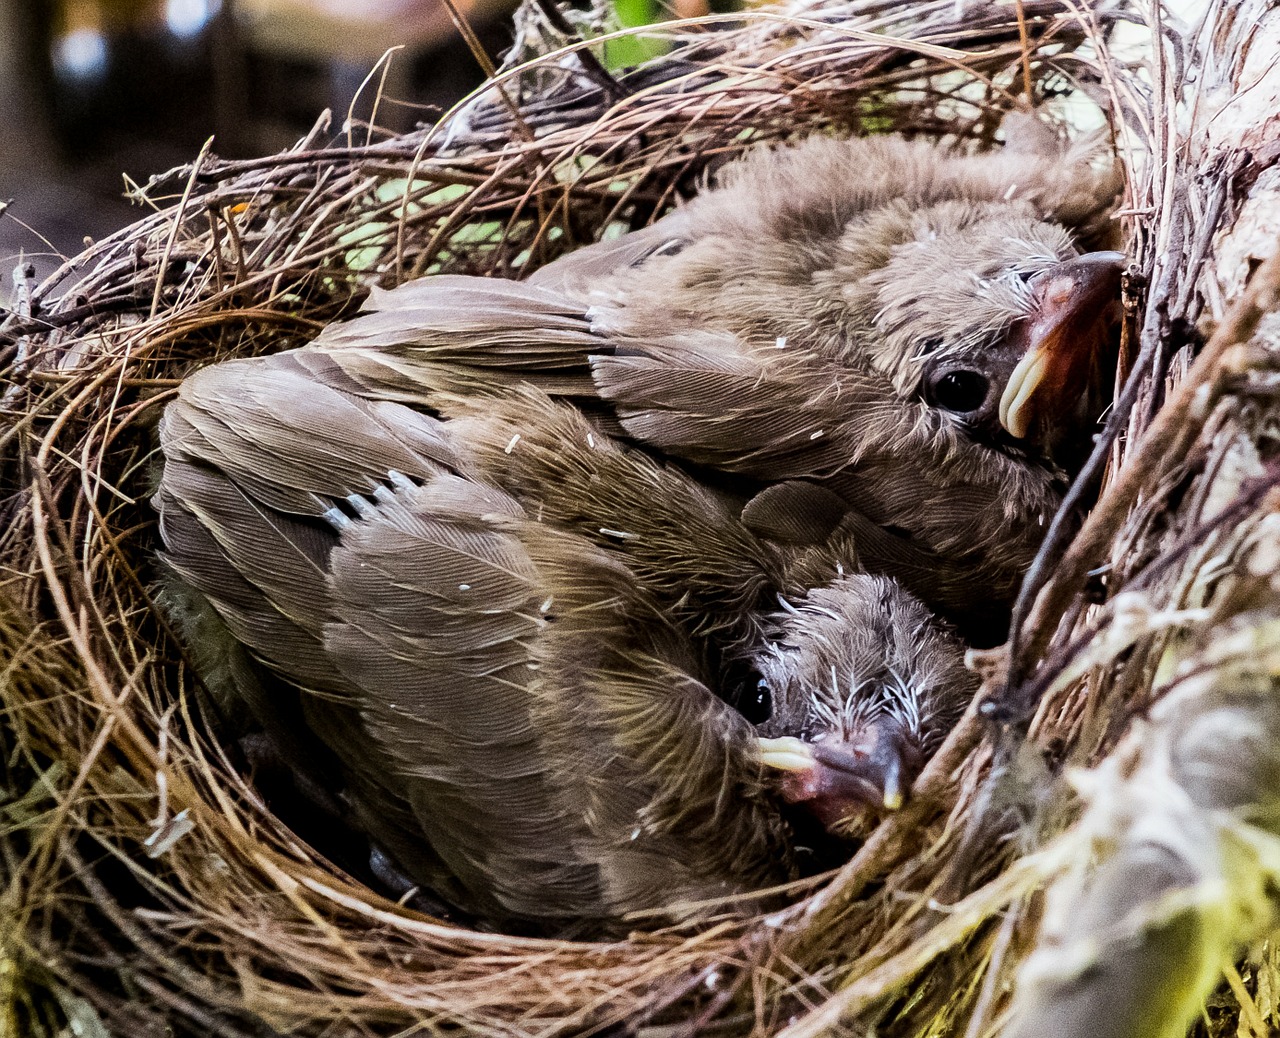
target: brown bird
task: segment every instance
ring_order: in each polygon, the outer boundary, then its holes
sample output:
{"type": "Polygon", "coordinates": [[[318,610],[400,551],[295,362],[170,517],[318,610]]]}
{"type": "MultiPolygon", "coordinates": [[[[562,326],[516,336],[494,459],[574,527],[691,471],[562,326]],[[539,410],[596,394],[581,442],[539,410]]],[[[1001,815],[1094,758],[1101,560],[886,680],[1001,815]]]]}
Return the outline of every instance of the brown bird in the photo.
{"type": "Polygon", "coordinates": [[[201,673],[234,704],[246,704],[302,774],[341,773],[356,822],[415,879],[495,925],[568,926],[769,885],[796,869],[790,804],[832,830],[855,835],[897,802],[972,690],[954,642],[900,584],[975,637],[990,640],[1063,488],[1062,460],[1089,428],[1120,256],[1076,252],[1105,222],[1109,178],[1020,155],[960,158],[893,139],[817,142],[751,159],[655,227],[566,256],[523,283],[440,276],[374,294],[367,313],[287,355],[215,367],[187,382],[161,427],[166,466],[156,504],[201,673]],[[754,731],[744,715],[761,680],[774,713],[754,731]]]}
{"type": "Polygon", "coordinates": [[[957,641],[896,583],[852,572],[812,591],[794,583],[805,564],[744,528],[724,501],[681,472],[614,441],[576,410],[532,390],[439,420],[388,401],[363,401],[322,353],[300,351],[210,367],[187,381],[163,418],[164,476],[156,497],[169,564],[196,605],[187,625],[206,681],[234,707],[246,702],[287,754],[318,781],[329,758],[347,783],[343,794],[363,829],[411,877],[489,925],[561,932],[615,933],[632,912],[674,919],[709,910],[706,901],[763,890],[820,864],[797,846],[805,815],[840,835],[862,832],[874,815],[898,805],[919,762],[942,737],[974,690],[957,641]],[[767,685],[773,714],[757,728],[731,702],[733,678],[767,685]],[[711,569],[733,570],[733,580],[710,580],[711,569]]]}
{"type": "Polygon", "coordinates": [[[614,432],[688,465],[741,499],[744,522],[771,538],[819,544],[856,526],[862,565],[897,579],[977,642],[1001,638],[1009,604],[1064,490],[1065,471],[1099,411],[1122,261],[1120,253],[1079,253],[1107,238],[1115,175],[1058,158],[1000,152],[966,157],[895,138],[814,139],[796,147],[758,153],[727,170],[720,183],[653,227],[569,254],[520,283],[461,277],[427,278],[373,294],[362,317],[329,327],[309,348],[327,354],[369,395],[434,409],[450,396],[499,393],[527,381],[605,418],[614,432]]]}

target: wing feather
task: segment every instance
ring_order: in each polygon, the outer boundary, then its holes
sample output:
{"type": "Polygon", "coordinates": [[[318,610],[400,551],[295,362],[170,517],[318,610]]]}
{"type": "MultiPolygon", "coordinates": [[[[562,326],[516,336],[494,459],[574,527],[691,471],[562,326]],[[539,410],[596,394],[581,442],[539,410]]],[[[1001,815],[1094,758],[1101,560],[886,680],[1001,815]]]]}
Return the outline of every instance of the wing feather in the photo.
{"type": "Polygon", "coordinates": [[[433,420],[401,407],[374,404],[318,383],[294,363],[292,353],[259,360],[235,361],[205,369],[183,383],[178,401],[166,410],[161,433],[167,455],[196,460],[217,469],[266,506],[297,515],[322,515],[336,498],[374,493],[392,471],[424,479],[459,462],[433,420]]]}
{"type": "Polygon", "coordinates": [[[591,829],[582,854],[599,862],[604,897],[615,913],[679,911],[678,902],[696,902],[769,886],[792,875],[789,846],[776,803],[763,791],[751,725],[711,689],[708,666],[617,561],[543,528],[525,536],[547,582],[556,588],[559,618],[541,639],[540,651],[550,663],[534,687],[539,719],[559,787],[574,793],[591,829]]]}
{"type": "Polygon", "coordinates": [[[531,647],[545,623],[537,608],[547,591],[511,523],[521,510],[514,500],[495,501],[495,491],[446,476],[380,502],[375,513],[348,527],[333,554],[330,581],[334,618],[325,632],[327,654],[344,676],[360,689],[364,726],[391,761],[395,783],[405,789],[424,835],[479,903],[498,904],[502,913],[532,918],[592,916],[597,869],[577,855],[582,825],[549,781],[542,741],[531,716],[529,685],[537,673],[531,647]]]}
{"type": "Polygon", "coordinates": [[[527,381],[558,395],[595,396],[587,359],[593,353],[608,349],[608,343],[593,332],[584,305],[544,287],[495,279],[450,275],[417,280],[386,291],[375,289],[363,313],[348,322],[328,326],[305,351],[325,355],[369,396],[432,407],[440,394],[493,392],[527,381]]]}

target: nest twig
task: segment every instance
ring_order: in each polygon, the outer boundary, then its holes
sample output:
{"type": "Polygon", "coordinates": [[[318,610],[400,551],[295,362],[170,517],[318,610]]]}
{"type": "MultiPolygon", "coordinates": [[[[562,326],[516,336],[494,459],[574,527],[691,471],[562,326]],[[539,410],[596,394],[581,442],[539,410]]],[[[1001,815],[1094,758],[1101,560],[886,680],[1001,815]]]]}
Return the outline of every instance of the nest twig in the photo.
{"type": "MultiPolygon", "coordinates": [[[[71,260],[41,285],[26,282],[0,333],[0,685],[5,707],[5,824],[0,830],[0,985],[8,986],[7,1033],[53,1034],[69,1020],[100,1021],[119,1034],[383,1034],[453,1030],[512,1036],[601,1032],[671,1024],[680,1033],[816,1035],[857,1020],[896,1034],[978,1034],[1005,1009],[1005,985],[1033,940],[1036,894],[1068,852],[1019,858],[1015,829],[1051,836],[1074,817],[1060,784],[1027,763],[1025,730],[1054,766],[1103,760],[1151,693],[1168,629],[1152,630],[1110,656],[1087,653],[1114,618],[1090,599],[1140,589],[1170,609],[1213,558],[1206,545],[1269,508],[1266,495],[1243,490],[1217,520],[1192,519],[1190,482],[1219,463],[1210,437],[1192,437],[1174,464],[1126,468],[1128,451],[1157,420],[1166,380],[1184,376],[1202,309],[1220,317],[1234,288],[1206,267],[1250,188],[1275,162],[1263,139],[1249,155],[1187,144],[1188,67],[1240,89],[1231,48],[1247,25],[1219,3],[1201,36],[1149,25],[1160,44],[1129,63],[1110,51],[1115,25],[1146,17],[1117,3],[1025,0],[1012,6],[939,0],[848,0],[787,6],[652,30],[670,41],[671,53],[611,83],[566,50],[516,62],[437,125],[395,138],[354,126],[331,141],[327,118],[291,151],[255,160],[225,162],[209,152],[136,192],[151,214],[71,260]],[[297,346],[357,305],[370,286],[443,271],[515,277],[579,244],[646,224],[744,148],[818,132],[908,132],[990,147],[1005,112],[1034,103],[1051,113],[1065,94],[1093,97],[1108,111],[1129,175],[1124,220],[1134,247],[1128,379],[1082,494],[1109,472],[1104,509],[1048,581],[1032,578],[1007,692],[998,665],[985,687],[1003,709],[1004,731],[972,710],[921,781],[912,804],[874,834],[851,863],[781,913],[598,945],[469,932],[381,898],[298,841],[245,778],[151,597],[154,524],[148,505],[153,422],[182,377],[198,364],[297,346]]],[[[1072,533],[1064,526],[1050,538],[1060,551],[1072,533]]]]}

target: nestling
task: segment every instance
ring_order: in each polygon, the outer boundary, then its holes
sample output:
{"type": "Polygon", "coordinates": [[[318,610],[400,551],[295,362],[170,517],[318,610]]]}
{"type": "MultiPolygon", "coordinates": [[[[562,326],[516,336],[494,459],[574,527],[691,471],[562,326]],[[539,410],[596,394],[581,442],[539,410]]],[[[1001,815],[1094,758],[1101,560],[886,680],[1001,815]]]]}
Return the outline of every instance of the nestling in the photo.
{"type": "Polygon", "coordinates": [[[521,283],[442,275],[373,294],[364,314],[288,354],[215,366],[187,381],[161,427],[166,466],[156,501],[170,566],[182,584],[205,681],[255,718],[303,773],[340,775],[347,811],[411,877],[491,925],[614,932],[627,912],[685,914],[690,903],[770,887],[804,868],[794,831],[806,814],[838,837],[859,836],[909,794],[911,781],[974,691],[956,640],[930,609],[974,641],[993,641],[1103,400],[1121,255],[1079,251],[1102,240],[1114,185],[1108,175],[1021,155],[958,156],[902,140],[816,141],[746,159],[709,191],[650,228],[567,255],[521,283]],[[747,719],[758,688],[773,714],[747,719]]]}
{"type": "Polygon", "coordinates": [[[344,776],[343,796],[366,833],[412,878],[488,925],[565,933],[615,933],[634,911],[669,919],[715,910],[707,901],[769,888],[820,864],[798,847],[790,803],[842,838],[865,830],[879,813],[897,806],[921,758],[940,740],[973,691],[958,642],[893,581],[854,573],[811,591],[788,584],[788,555],[745,529],[724,502],[681,473],[611,439],[577,412],[534,391],[444,420],[345,394],[342,373],[299,351],[208,368],[187,381],[163,420],[167,466],[157,502],[172,570],[209,608],[190,632],[202,644],[205,679],[231,704],[249,707],[299,769],[319,779],[327,768],[344,776]],[[769,687],[773,714],[758,729],[732,704],[734,680],[769,687]],[[697,568],[734,567],[751,600],[717,601],[715,584],[697,568]],[[685,537],[697,545],[679,565],[663,566],[685,537]],[[602,481],[610,490],[586,499],[584,489],[602,481]]]}

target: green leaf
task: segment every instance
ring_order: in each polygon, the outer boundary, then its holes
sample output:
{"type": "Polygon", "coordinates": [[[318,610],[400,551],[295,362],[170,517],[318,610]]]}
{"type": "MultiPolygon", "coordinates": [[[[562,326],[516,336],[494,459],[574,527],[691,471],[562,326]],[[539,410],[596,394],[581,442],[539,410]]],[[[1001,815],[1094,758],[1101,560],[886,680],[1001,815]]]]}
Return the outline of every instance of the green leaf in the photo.
{"type": "MultiPolygon", "coordinates": [[[[623,68],[636,66],[655,56],[669,51],[669,44],[665,41],[634,34],[605,42],[605,64],[610,68],[623,68]]],[[[639,28],[650,25],[662,20],[662,12],[656,0],[613,0],[615,18],[620,28],[639,28]]]]}

